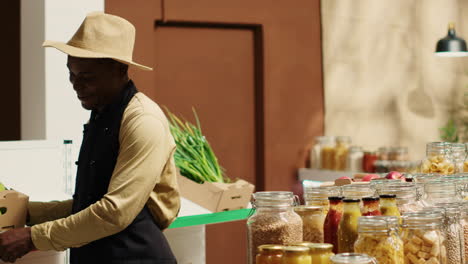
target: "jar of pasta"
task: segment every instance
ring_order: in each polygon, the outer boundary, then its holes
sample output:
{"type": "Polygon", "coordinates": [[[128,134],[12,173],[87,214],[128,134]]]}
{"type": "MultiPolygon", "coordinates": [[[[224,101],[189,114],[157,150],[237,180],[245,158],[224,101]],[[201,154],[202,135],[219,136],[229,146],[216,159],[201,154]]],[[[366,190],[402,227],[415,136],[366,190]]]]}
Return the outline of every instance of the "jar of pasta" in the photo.
{"type": "Polygon", "coordinates": [[[256,264],[281,264],[281,262],[283,254],[283,250],[284,246],[280,245],[272,245],[266,244],[268,245],[263,245],[259,246],[257,251],[258,253],[256,257],[256,264]]]}
{"type": "Polygon", "coordinates": [[[419,263],[423,264],[430,263],[447,263],[446,254],[446,250],[444,244],[444,235],[442,227],[443,218],[441,214],[433,212],[415,212],[411,213],[403,214],[402,234],[404,245],[405,245],[404,250],[405,263],[419,263]]]}
{"type": "Polygon", "coordinates": [[[297,214],[301,216],[303,224],[303,241],[313,242],[314,243],[324,243],[324,222],[325,216],[323,212],[324,207],[320,206],[310,206],[304,205],[302,206],[295,206],[294,210],[297,214]]]}
{"type": "Polygon", "coordinates": [[[330,258],[332,263],[333,264],[377,264],[377,261],[373,258],[367,255],[368,254],[356,253],[341,253],[336,255],[335,255],[330,258]]]}
{"type": "Polygon", "coordinates": [[[349,149],[351,142],[351,138],[348,136],[338,136],[336,138],[335,155],[334,170],[338,171],[342,171],[346,170],[347,164],[347,160],[349,149]]]}
{"type": "Polygon", "coordinates": [[[303,197],[306,205],[323,207],[323,214],[326,215],[328,211],[329,205],[328,197],[333,196],[341,196],[341,187],[337,186],[326,186],[321,187],[313,186],[304,186],[304,193],[303,197]]]}
{"type": "Polygon", "coordinates": [[[355,253],[364,253],[375,258],[379,264],[404,264],[404,255],[403,242],[399,236],[397,231],[393,229],[391,225],[382,217],[367,216],[359,218],[358,229],[358,238],[354,246],[355,253]]]}
{"type": "Polygon", "coordinates": [[[327,137],[323,136],[317,136],[315,139],[315,143],[311,149],[310,156],[310,167],[314,169],[321,169],[322,167],[321,158],[321,154],[322,146],[324,146],[327,140],[327,137]]]}
{"type": "Polygon", "coordinates": [[[360,199],[346,198],[342,200],[344,204],[343,208],[343,212],[338,229],[338,253],[354,252],[354,244],[357,238],[358,234],[358,220],[361,216],[361,212],[359,204],[360,199]]]}
{"type": "Polygon", "coordinates": [[[254,212],[247,220],[248,252],[248,263],[253,264],[256,260],[257,250],[259,246],[267,244],[273,244],[284,245],[301,242],[303,238],[302,219],[298,214],[294,212],[293,207],[297,204],[298,198],[291,192],[275,191],[269,192],[257,192],[252,195],[252,209],[254,212]]]}
{"type": "Polygon", "coordinates": [[[455,173],[460,173],[464,171],[464,162],[466,158],[466,148],[464,143],[450,143],[450,157],[454,164],[454,167],[455,173]]]}
{"type": "Polygon", "coordinates": [[[321,169],[324,169],[333,170],[335,166],[335,137],[331,136],[326,136],[321,143],[321,169]]]}
{"type": "Polygon", "coordinates": [[[453,174],[455,170],[454,165],[450,157],[450,144],[445,142],[431,142],[426,145],[426,160],[423,161],[421,167],[421,173],[437,173],[447,175],[453,174]]]}
{"type": "Polygon", "coordinates": [[[422,200],[422,204],[427,207],[435,205],[436,203],[451,202],[461,202],[462,200],[457,190],[456,182],[452,181],[448,181],[441,180],[437,181],[430,181],[424,184],[424,194],[422,200]]]}
{"type": "Polygon", "coordinates": [[[311,258],[309,251],[310,251],[308,247],[302,246],[284,246],[283,249],[282,264],[310,264],[312,263],[311,258]]]}

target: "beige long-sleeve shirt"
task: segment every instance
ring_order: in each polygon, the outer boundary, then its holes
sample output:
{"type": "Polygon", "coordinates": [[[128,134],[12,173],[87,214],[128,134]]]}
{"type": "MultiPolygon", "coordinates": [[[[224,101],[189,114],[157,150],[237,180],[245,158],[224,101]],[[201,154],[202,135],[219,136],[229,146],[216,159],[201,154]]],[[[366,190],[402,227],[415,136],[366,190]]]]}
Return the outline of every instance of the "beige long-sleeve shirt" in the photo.
{"type": "Polygon", "coordinates": [[[30,224],[36,224],[31,227],[32,241],[38,250],[64,250],[71,247],[79,247],[98,239],[120,232],[130,224],[146,204],[161,229],[166,228],[175,219],[180,207],[180,200],[176,177],[176,170],[173,155],[175,148],[175,143],[169,129],[167,120],[160,108],[151,100],[142,93],[137,93],[130,101],[123,115],[119,137],[120,146],[118,159],[109,184],[108,191],[103,198],[78,213],[71,215],[72,200],[47,202],[29,202],[30,224]]]}

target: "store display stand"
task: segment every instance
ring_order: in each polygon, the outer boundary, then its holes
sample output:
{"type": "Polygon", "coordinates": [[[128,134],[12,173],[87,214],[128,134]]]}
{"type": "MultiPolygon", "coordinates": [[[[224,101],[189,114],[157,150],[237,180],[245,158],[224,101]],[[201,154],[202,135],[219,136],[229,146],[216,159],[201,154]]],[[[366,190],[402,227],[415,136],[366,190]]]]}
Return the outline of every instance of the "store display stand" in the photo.
{"type": "Polygon", "coordinates": [[[307,180],[308,181],[315,181],[319,182],[326,181],[333,181],[341,177],[345,176],[350,177],[352,178],[355,173],[356,172],[344,171],[340,171],[324,170],[318,169],[304,168],[300,168],[298,172],[298,179],[301,181],[307,180]]]}

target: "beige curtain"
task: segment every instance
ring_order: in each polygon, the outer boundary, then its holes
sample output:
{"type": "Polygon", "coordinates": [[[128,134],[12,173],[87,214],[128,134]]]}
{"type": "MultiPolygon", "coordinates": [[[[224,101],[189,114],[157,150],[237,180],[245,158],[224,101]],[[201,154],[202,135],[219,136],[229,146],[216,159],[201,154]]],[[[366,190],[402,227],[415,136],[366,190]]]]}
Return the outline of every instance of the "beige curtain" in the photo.
{"type": "Polygon", "coordinates": [[[321,0],[325,102],[325,135],[348,135],[352,137],[354,145],[360,145],[369,150],[376,150],[379,146],[400,145],[409,147],[411,159],[419,159],[425,156],[425,144],[430,141],[440,141],[439,130],[453,115],[462,116],[464,94],[468,85],[468,58],[443,58],[433,55],[437,40],[447,35],[448,22],[455,22],[457,35],[468,40],[468,1],[464,0],[351,0],[321,0]]]}

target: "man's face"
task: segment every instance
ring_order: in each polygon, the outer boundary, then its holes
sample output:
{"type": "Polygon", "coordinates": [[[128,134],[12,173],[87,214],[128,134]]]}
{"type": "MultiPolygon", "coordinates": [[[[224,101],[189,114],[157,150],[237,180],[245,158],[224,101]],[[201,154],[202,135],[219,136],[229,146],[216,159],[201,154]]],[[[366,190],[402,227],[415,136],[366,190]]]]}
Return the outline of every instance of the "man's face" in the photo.
{"type": "Polygon", "coordinates": [[[69,79],[72,84],[83,107],[88,110],[100,110],[105,106],[111,103],[113,99],[117,96],[120,91],[121,85],[121,75],[119,72],[119,68],[118,63],[103,62],[102,60],[97,59],[79,58],[68,56],[67,66],[69,70],[69,79]]]}

